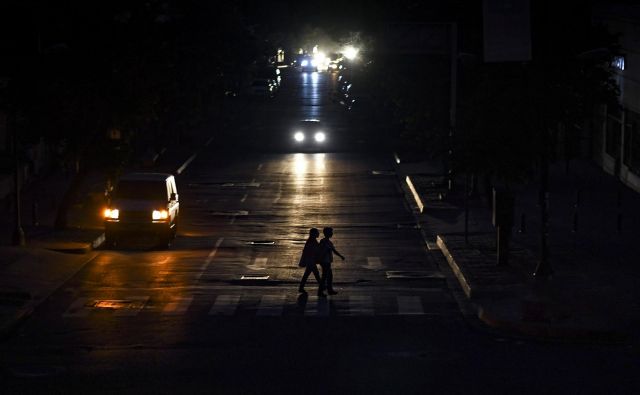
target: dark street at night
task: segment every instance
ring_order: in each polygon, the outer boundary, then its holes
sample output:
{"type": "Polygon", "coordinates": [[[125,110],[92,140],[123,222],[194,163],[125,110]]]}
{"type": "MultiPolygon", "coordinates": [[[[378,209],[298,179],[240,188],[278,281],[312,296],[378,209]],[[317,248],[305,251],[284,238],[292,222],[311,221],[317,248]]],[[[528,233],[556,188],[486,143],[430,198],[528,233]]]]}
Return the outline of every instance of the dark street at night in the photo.
{"type": "Polygon", "coordinates": [[[0,392],[8,394],[96,393],[331,394],[640,394],[640,88],[639,45],[640,7],[632,2],[503,0],[399,2],[184,1],[170,0],[53,3],[9,0],[0,5],[0,349],[0,392]]]}

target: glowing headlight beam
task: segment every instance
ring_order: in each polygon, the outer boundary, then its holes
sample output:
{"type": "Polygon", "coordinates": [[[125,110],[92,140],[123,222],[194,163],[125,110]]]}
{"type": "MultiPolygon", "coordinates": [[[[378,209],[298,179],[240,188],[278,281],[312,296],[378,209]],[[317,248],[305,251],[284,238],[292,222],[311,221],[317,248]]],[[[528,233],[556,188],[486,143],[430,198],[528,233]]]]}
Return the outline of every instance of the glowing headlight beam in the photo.
{"type": "Polygon", "coordinates": [[[105,219],[118,219],[119,217],[119,211],[118,209],[114,209],[106,208],[103,213],[105,219]]]}
{"type": "Polygon", "coordinates": [[[168,214],[167,210],[153,210],[152,215],[152,219],[155,220],[161,220],[166,219],[168,218],[168,214]]]}
{"type": "Polygon", "coordinates": [[[315,141],[321,143],[325,141],[326,140],[326,136],[324,132],[316,132],[314,136],[315,141]]]}
{"type": "Polygon", "coordinates": [[[298,142],[300,142],[304,141],[305,137],[304,133],[300,132],[296,132],[294,135],[294,139],[298,142]]]}

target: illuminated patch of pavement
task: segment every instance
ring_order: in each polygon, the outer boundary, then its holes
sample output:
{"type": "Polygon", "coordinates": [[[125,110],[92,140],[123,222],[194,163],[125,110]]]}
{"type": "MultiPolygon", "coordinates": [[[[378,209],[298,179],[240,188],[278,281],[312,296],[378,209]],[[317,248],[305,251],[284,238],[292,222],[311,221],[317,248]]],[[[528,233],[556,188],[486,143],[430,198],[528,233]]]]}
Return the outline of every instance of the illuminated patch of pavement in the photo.
{"type": "Polygon", "coordinates": [[[250,213],[249,212],[245,210],[237,210],[235,211],[210,211],[209,210],[208,215],[217,216],[246,216],[250,213]]]}

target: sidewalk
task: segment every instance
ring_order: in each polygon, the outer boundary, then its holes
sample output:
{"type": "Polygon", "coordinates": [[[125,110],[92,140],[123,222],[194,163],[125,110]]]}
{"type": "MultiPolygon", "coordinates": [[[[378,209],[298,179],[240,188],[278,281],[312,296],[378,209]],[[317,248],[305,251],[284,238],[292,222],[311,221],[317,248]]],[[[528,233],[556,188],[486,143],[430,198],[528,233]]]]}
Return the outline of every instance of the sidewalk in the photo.
{"type": "MultiPolygon", "coordinates": [[[[548,280],[534,279],[533,274],[539,259],[540,225],[536,182],[516,189],[515,225],[512,234],[508,267],[496,266],[495,229],[491,223],[490,205],[479,196],[469,197],[469,233],[466,241],[464,233],[464,179],[457,180],[454,192],[447,192],[442,169],[430,162],[401,163],[396,167],[403,183],[407,174],[424,207],[423,213],[415,213],[428,243],[436,244],[441,249],[471,304],[476,308],[479,319],[489,326],[519,335],[573,342],[637,342],[640,328],[640,266],[636,263],[640,248],[637,237],[640,232],[640,195],[619,185],[617,181],[589,162],[573,162],[567,174],[563,163],[551,166],[549,196],[550,217],[548,230],[549,260],[554,273],[548,280]],[[617,214],[621,212],[622,223],[619,228],[617,214]]],[[[410,189],[406,188],[407,200],[417,207],[410,189]]]]}

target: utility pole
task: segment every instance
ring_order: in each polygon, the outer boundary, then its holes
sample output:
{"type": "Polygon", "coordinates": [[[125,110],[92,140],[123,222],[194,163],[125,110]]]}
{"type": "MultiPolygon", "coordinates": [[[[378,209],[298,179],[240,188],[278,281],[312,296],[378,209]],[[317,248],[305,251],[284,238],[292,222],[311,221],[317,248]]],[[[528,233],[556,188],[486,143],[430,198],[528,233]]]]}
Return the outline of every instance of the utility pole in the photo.
{"type": "Polygon", "coordinates": [[[448,157],[448,190],[453,190],[454,186],[454,149],[456,126],[457,88],[458,61],[457,28],[457,23],[453,22],[450,26],[450,42],[451,46],[450,61],[450,101],[449,146],[448,157]]]}
{"type": "MultiPolygon", "coordinates": [[[[10,104],[9,109],[8,120],[7,125],[12,135],[12,142],[14,165],[14,196],[15,218],[15,225],[12,237],[12,244],[15,246],[25,246],[26,244],[25,236],[21,222],[21,208],[20,185],[19,151],[18,134],[16,126],[14,109],[10,104]]],[[[11,94],[10,89],[8,94],[11,94]]]]}

